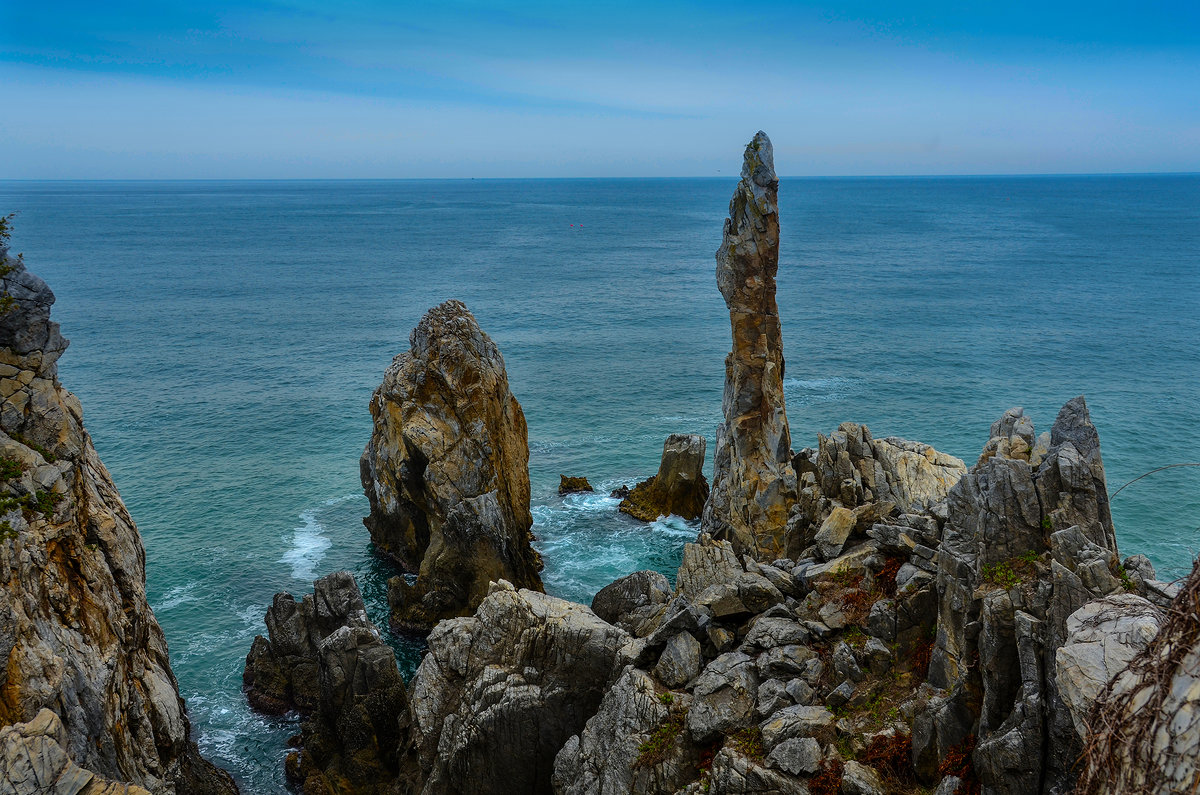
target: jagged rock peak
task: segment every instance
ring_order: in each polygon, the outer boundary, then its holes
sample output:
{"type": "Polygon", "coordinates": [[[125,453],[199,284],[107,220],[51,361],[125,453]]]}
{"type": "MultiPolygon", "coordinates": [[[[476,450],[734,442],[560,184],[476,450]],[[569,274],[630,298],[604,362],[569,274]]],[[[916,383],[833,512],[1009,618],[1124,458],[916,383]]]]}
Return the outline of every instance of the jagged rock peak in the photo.
{"type": "MultiPolygon", "coordinates": [[[[37,723],[38,731],[19,729],[6,735],[6,743],[25,744],[25,750],[70,772],[73,764],[95,780],[82,786],[100,787],[100,778],[132,784],[160,795],[234,793],[237,789],[229,776],[200,758],[170,664],[165,638],[147,602],[145,592],[145,554],[140,535],[83,425],[80,402],[56,380],[56,361],[68,344],[48,315],[55,296],[41,279],[29,273],[20,259],[7,258],[1,286],[12,300],[0,319],[0,454],[9,473],[0,484],[0,615],[6,616],[0,634],[0,659],[5,665],[0,689],[0,725],[37,723]],[[55,721],[43,720],[48,709],[55,721]]],[[[5,792],[44,792],[37,779],[23,779],[5,792]]]]}
{"type": "Polygon", "coordinates": [[[653,521],[660,516],[673,514],[689,520],[700,518],[709,493],[709,485],[703,473],[707,442],[703,436],[692,434],[672,434],[665,440],[659,469],[656,475],[637,484],[630,494],[620,503],[619,510],[643,521],[653,521]]]}
{"type": "Polygon", "coordinates": [[[426,631],[442,618],[470,614],[486,596],[490,581],[504,579],[522,587],[541,590],[540,558],[532,548],[527,430],[522,409],[510,390],[501,352],[462,302],[450,300],[429,310],[410,335],[410,350],[395,357],[369,404],[375,427],[361,459],[361,479],[372,509],[365,522],[376,547],[418,576],[414,586],[397,577],[388,584],[394,622],[404,627],[426,631]]]}
{"type": "Polygon", "coordinates": [[[740,551],[752,551],[765,559],[785,554],[787,511],[796,498],[796,478],[791,463],[790,436],[783,395],[784,362],[775,283],[779,255],[778,180],[774,171],[772,146],[765,133],[759,132],[746,148],[741,179],[732,197],[717,258],[716,280],[730,312],[732,351],[727,357],[722,420],[716,435],[713,486],[703,514],[703,529],[716,537],[728,539],[740,551]]]}

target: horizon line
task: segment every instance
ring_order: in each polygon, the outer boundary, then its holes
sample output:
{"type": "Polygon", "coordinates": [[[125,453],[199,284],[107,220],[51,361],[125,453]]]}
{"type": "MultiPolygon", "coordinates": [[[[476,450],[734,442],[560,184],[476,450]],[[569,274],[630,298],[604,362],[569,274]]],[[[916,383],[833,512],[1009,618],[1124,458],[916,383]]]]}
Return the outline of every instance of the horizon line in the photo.
{"type": "MultiPolygon", "coordinates": [[[[568,181],[633,180],[643,181],[733,179],[741,176],[716,174],[711,175],[657,176],[638,176],[470,177],[146,177],[60,178],[0,177],[0,183],[83,183],[126,182],[149,183],[182,182],[394,182],[537,181],[568,181]]],[[[802,180],[945,179],[1091,177],[1173,177],[1200,176],[1200,171],[1115,171],[1111,172],[986,172],[951,174],[877,174],[855,175],[779,175],[779,179],[802,180]]]]}

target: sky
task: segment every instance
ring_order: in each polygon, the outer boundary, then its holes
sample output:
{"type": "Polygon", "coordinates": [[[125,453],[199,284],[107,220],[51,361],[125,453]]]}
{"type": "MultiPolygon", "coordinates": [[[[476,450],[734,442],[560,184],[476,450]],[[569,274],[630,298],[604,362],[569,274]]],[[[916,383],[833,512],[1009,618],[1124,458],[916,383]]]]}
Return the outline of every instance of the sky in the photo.
{"type": "Polygon", "coordinates": [[[740,149],[760,128],[772,136],[779,173],[790,176],[1166,172],[1200,172],[1200,1],[1163,2],[820,2],[473,2],[469,0],[261,0],[230,2],[0,0],[0,179],[621,177],[716,176],[737,173],[740,149]]]}

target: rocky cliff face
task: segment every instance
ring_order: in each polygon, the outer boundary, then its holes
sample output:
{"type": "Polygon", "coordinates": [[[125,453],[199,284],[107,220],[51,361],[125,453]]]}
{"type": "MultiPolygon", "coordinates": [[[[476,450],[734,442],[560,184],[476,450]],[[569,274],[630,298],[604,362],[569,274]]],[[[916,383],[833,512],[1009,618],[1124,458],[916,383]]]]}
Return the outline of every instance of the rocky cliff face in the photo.
{"type": "MultiPolygon", "coordinates": [[[[145,597],[145,556],[140,536],[83,425],[80,403],[57,380],[56,362],[68,345],[49,315],[54,296],[44,282],[0,250],[4,273],[0,286],[15,302],[0,318],[0,579],[0,658],[7,662],[0,694],[0,725],[27,724],[6,734],[6,756],[14,744],[25,743],[29,758],[58,766],[64,757],[88,774],[93,790],[103,778],[135,784],[155,793],[236,793],[232,779],[199,756],[170,665],[166,642],[145,597]]],[[[28,777],[12,780],[13,792],[31,792],[28,777]]]]}
{"type": "Polygon", "coordinates": [[[642,521],[653,521],[659,517],[673,514],[686,519],[699,519],[709,494],[709,485],[703,473],[706,449],[706,442],[703,436],[695,435],[673,434],[665,442],[658,472],[650,478],[637,484],[619,506],[620,510],[642,521]]]}
{"type": "Polygon", "coordinates": [[[523,412],[510,391],[502,355],[461,301],[448,301],[428,311],[410,336],[410,350],[396,357],[370,403],[375,428],[361,459],[362,482],[372,508],[365,522],[376,546],[417,576],[415,585],[397,577],[388,586],[394,621],[400,626],[428,630],[440,619],[470,614],[486,596],[489,582],[504,579],[520,587],[541,590],[540,559],[532,547],[527,431],[523,412]]]}
{"type": "Polygon", "coordinates": [[[748,551],[765,560],[788,554],[786,529],[789,508],[796,498],[796,477],[791,465],[790,433],[785,409],[783,389],[784,363],[775,281],[779,254],[778,181],[774,170],[772,146],[765,133],[759,132],[745,150],[741,179],[732,198],[717,259],[717,283],[729,309],[734,347],[726,359],[726,377],[722,404],[724,420],[717,430],[712,490],[703,514],[703,529],[715,537],[728,539],[738,551],[748,551]]]}

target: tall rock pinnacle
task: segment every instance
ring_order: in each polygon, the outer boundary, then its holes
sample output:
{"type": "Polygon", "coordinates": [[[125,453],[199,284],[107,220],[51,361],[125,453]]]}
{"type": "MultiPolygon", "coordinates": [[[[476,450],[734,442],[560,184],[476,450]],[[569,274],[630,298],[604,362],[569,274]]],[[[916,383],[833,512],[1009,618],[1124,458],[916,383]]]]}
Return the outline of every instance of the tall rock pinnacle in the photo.
{"type": "Polygon", "coordinates": [[[796,477],[791,465],[790,436],[783,395],[784,364],[775,279],[778,265],[779,225],[777,202],[778,180],[774,170],[772,144],[761,130],[746,147],[740,181],[733,195],[717,259],[716,281],[729,309],[732,332],[732,352],[727,356],[723,406],[724,419],[717,432],[712,490],[703,514],[703,530],[731,542],[739,551],[752,551],[763,560],[785,553],[787,510],[796,499],[796,477]]]}
{"type": "Polygon", "coordinates": [[[507,580],[519,587],[541,590],[540,557],[532,548],[527,430],[523,412],[509,388],[504,362],[499,350],[461,301],[448,301],[428,311],[410,335],[410,350],[396,357],[370,403],[375,428],[361,459],[361,477],[372,511],[364,521],[376,546],[418,577],[413,586],[396,577],[388,585],[394,621],[417,630],[431,628],[439,619],[471,614],[487,594],[490,581],[507,580]]]}

